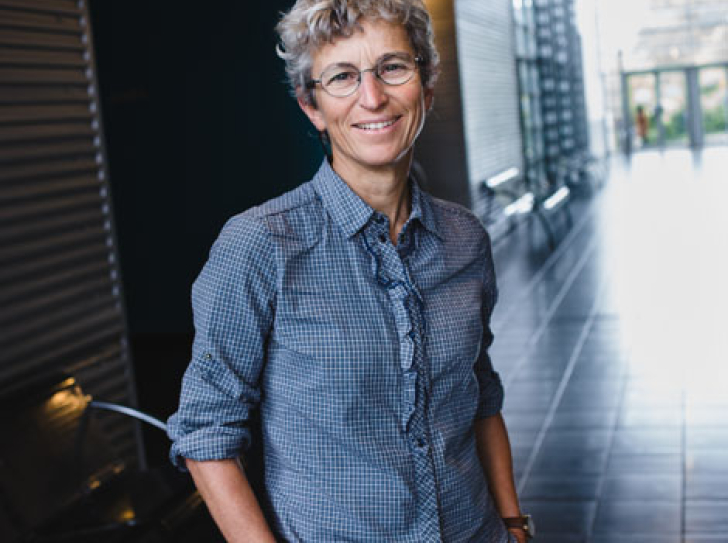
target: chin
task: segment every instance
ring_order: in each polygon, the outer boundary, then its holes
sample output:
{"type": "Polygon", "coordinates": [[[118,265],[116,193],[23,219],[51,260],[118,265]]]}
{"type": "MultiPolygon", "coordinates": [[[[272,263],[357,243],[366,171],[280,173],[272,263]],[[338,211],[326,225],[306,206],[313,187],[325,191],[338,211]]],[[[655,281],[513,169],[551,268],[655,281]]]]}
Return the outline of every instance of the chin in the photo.
{"type": "Polygon", "coordinates": [[[389,156],[387,157],[377,157],[365,158],[361,160],[361,163],[368,166],[376,168],[394,165],[398,162],[395,156],[389,156]]]}
{"type": "Polygon", "coordinates": [[[359,159],[360,163],[373,168],[379,168],[399,165],[408,158],[410,149],[404,150],[396,150],[369,154],[360,156],[359,159]]]}
{"type": "Polygon", "coordinates": [[[364,160],[360,161],[361,165],[372,170],[379,170],[389,168],[393,168],[400,164],[401,164],[401,160],[397,160],[389,158],[391,159],[373,160],[364,160]]]}

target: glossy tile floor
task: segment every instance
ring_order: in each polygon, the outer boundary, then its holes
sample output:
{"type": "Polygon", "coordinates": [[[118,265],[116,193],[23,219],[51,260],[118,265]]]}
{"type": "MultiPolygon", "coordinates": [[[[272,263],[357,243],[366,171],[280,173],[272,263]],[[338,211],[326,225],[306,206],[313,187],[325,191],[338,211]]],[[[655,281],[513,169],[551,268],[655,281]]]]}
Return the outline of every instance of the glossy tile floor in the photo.
{"type": "Polygon", "coordinates": [[[696,154],[686,150],[636,153],[630,161],[615,158],[606,184],[591,197],[574,203],[574,224],[555,251],[547,251],[536,226],[516,232],[495,247],[495,256],[501,295],[492,324],[497,337],[491,353],[506,386],[505,415],[513,444],[516,474],[523,509],[536,517],[539,543],[677,543],[728,542],[728,208],[728,147],[715,147],[696,154]]]}

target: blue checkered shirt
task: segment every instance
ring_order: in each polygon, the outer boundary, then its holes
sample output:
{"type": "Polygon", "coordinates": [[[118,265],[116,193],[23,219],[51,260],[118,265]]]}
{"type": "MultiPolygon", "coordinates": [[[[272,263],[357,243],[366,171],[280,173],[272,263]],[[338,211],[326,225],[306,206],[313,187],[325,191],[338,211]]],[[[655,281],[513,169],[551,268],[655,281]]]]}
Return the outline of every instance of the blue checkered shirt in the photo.
{"type": "Polygon", "coordinates": [[[500,412],[504,390],[486,352],[493,339],[488,322],[497,296],[489,240],[477,218],[460,206],[432,198],[411,182],[412,211],[394,246],[389,239],[389,220],[364,203],[325,161],[313,180],[286,194],[232,218],[223,229],[191,291],[196,332],[191,362],[184,376],[179,410],[169,419],[172,460],[182,467],[183,459],[208,460],[237,457],[251,446],[250,413],[260,409],[267,515],[279,539],[294,542],[468,542],[501,543],[512,541],[495,510],[476,450],[473,421],[500,412]]]}

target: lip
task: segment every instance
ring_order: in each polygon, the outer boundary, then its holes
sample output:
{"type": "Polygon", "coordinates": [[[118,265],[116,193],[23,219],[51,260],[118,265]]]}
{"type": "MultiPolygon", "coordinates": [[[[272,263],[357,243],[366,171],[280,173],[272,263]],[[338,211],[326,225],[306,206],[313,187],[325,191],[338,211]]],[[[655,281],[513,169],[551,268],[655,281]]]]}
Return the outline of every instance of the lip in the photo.
{"type": "Polygon", "coordinates": [[[362,121],[352,124],[352,127],[361,131],[362,132],[370,134],[380,134],[392,130],[398,124],[402,117],[402,115],[396,115],[383,118],[362,120],[362,121]],[[363,125],[382,123],[391,123],[389,125],[381,128],[369,129],[362,128],[363,125]]]}

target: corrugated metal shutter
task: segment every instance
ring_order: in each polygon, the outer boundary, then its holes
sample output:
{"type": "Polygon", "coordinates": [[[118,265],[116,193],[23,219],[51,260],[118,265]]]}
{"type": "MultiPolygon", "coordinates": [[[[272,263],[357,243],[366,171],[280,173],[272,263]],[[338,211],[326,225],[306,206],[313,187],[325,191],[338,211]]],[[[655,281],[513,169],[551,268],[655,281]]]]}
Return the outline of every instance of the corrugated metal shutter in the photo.
{"type": "MultiPolygon", "coordinates": [[[[109,190],[102,138],[87,5],[81,0],[0,0],[0,285],[0,387],[29,375],[60,370],[74,374],[87,392],[101,399],[135,405],[132,371],[126,344],[126,333],[110,206],[109,190]]],[[[131,465],[140,460],[141,443],[136,425],[112,415],[105,418],[106,429],[113,439],[119,452],[131,465]]]]}
{"type": "Polygon", "coordinates": [[[515,44],[511,0],[457,0],[456,5],[457,36],[469,176],[473,191],[474,207],[478,208],[478,199],[482,193],[476,187],[485,180],[514,166],[523,172],[522,145],[519,112],[515,44]]]}

